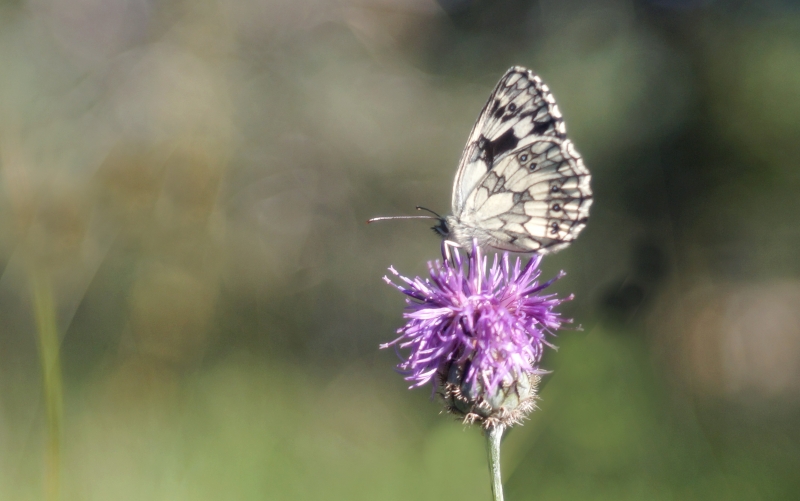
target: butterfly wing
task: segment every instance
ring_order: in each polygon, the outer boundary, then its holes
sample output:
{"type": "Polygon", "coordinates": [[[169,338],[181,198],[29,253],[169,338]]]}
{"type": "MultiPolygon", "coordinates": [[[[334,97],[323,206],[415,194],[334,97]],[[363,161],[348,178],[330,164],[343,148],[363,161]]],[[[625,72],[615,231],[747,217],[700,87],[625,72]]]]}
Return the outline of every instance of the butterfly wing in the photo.
{"type": "Polygon", "coordinates": [[[517,252],[550,252],[564,247],[572,241],[585,226],[592,201],[589,172],[570,140],[556,137],[537,137],[526,145],[512,151],[496,162],[466,199],[454,230],[456,241],[469,241],[476,237],[481,245],[517,252]]]}
{"type": "Polygon", "coordinates": [[[548,87],[531,71],[522,67],[516,66],[509,69],[500,80],[488,100],[471,132],[459,164],[454,184],[452,203],[453,214],[459,216],[464,211],[467,198],[498,161],[510,152],[527,145],[534,139],[545,136],[565,139],[566,133],[562,116],[548,87]]]}

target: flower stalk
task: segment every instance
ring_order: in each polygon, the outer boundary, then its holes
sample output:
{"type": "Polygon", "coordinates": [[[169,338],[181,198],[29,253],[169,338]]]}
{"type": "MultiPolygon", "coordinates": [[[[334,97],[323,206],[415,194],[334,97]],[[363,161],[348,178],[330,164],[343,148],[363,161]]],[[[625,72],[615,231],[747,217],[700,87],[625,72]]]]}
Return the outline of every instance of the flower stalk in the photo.
{"type": "Polygon", "coordinates": [[[500,446],[505,427],[503,424],[498,424],[485,429],[486,442],[491,485],[492,496],[493,501],[503,501],[504,498],[503,493],[500,460],[500,446]]]}

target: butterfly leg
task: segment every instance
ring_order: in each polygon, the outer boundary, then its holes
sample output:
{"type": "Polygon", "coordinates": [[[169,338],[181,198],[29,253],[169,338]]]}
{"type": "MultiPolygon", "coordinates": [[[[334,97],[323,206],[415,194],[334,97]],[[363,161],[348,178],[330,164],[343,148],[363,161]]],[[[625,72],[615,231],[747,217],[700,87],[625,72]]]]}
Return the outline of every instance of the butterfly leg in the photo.
{"type": "Polygon", "coordinates": [[[463,247],[459,244],[455,242],[448,240],[444,240],[443,242],[443,246],[444,254],[447,260],[451,262],[452,262],[452,259],[450,253],[450,247],[457,248],[461,248],[463,247]]]}

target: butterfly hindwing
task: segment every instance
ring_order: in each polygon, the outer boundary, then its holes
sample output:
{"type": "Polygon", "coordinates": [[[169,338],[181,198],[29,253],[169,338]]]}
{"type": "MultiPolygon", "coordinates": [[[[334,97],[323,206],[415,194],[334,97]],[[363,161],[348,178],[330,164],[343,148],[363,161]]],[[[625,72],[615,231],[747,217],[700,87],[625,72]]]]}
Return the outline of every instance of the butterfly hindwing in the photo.
{"type": "Polygon", "coordinates": [[[549,136],[564,139],[566,133],[562,116],[548,87],[532,71],[516,66],[508,70],[500,80],[483,109],[470,135],[460,161],[454,184],[452,204],[453,213],[457,215],[463,211],[465,203],[469,195],[498,161],[510,152],[524,146],[537,137],[549,136]]]}
{"type": "Polygon", "coordinates": [[[556,250],[569,244],[585,226],[592,197],[589,172],[570,140],[547,136],[535,138],[526,145],[513,150],[496,162],[466,199],[459,220],[462,233],[478,239],[484,244],[495,248],[520,252],[543,252],[556,250]]]}

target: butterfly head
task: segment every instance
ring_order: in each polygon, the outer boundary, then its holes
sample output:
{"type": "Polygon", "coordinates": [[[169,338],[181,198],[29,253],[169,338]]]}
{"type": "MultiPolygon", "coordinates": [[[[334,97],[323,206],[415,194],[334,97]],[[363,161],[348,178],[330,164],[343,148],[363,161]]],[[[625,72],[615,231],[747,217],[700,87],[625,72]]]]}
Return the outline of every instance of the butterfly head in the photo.
{"type": "Polygon", "coordinates": [[[451,226],[447,221],[453,217],[449,216],[447,217],[439,217],[436,224],[431,228],[434,232],[441,236],[444,240],[451,236],[451,226]]]}
{"type": "Polygon", "coordinates": [[[466,248],[473,244],[473,240],[477,240],[479,245],[484,246],[489,241],[484,233],[477,229],[468,227],[454,215],[450,215],[443,217],[439,217],[436,225],[431,229],[444,240],[452,242],[457,246],[461,246],[466,248]]]}

